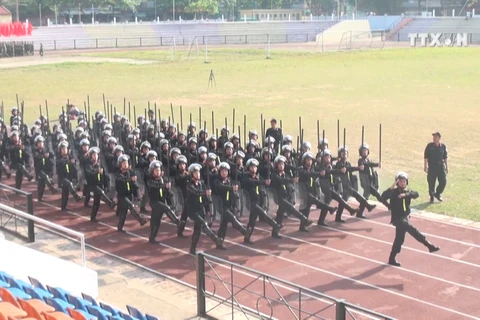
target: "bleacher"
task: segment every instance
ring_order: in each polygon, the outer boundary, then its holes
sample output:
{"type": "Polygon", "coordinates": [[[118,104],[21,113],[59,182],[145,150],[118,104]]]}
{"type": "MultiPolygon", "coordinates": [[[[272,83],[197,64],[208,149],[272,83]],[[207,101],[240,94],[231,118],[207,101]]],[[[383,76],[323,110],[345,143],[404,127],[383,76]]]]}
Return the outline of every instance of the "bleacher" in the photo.
{"type": "Polygon", "coordinates": [[[471,43],[480,44],[480,18],[474,18],[466,20],[465,17],[441,17],[437,18],[415,18],[398,31],[398,35],[395,35],[391,38],[397,41],[409,41],[408,34],[411,33],[467,33],[471,34],[471,43]]]}
{"type": "Polygon", "coordinates": [[[0,270],[0,320],[12,320],[16,319],[31,320],[140,320],[158,320],[158,318],[148,314],[144,314],[137,308],[127,305],[128,314],[116,308],[105,303],[96,300],[87,294],[82,293],[81,296],[77,296],[59,287],[53,287],[42,283],[35,278],[29,277],[29,283],[0,270]]]}
{"type": "Polygon", "coordinates": [[[199,45],[203,45],[205,40],[209,45],[232,44],[246,44],[267,43],[267,35],[271,35],[269,41],[273,43],[300,42],[314,41],[316,35],[332,26],[338,22],[326,20],[328,21],[310,21],[306,22],[288,21],[259,22],[213,23],[154,23],[103,25],[64,25],[35,28],[29,40],[34,42],[36,49],[42,42],[45,50],[79,49],[94,48],[136,47],[143,46],[172,46],[174,37],[176,45],[189,45],[196,37],[199,45]]]}

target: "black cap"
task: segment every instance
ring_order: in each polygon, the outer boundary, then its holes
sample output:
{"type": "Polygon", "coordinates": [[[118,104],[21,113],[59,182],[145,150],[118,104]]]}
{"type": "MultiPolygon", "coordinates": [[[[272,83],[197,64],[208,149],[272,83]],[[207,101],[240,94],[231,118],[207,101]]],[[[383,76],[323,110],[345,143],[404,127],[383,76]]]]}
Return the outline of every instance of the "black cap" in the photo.
{"type": "Polygon", "coordinates": [[[441,134],[439,132],[436,132],[432,133],[432,136],[439,136],[437,137],[441,138],[441,134]]]}

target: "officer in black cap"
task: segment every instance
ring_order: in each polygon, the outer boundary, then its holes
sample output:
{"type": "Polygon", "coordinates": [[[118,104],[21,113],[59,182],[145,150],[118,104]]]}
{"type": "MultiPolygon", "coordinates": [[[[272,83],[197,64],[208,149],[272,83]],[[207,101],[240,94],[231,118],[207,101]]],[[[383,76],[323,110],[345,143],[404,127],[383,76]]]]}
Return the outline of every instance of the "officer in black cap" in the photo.
{"type": "Polygon", "coordinates": [[[389,206],[391,213],[391,223],[395,226],[396,230],[395,239],[393,243],[388,263],[394,266],[401,266],[401,264],[395,260],[395,256],[399,253],[404,242],[406,233],[408,233],[419,242],[426,246],[429,250],[430,253],[438,251],[439,247],[435,246],[426,240],[426,237],[422,234],[409,222],[410,208],[411,199],[417,199],[420,195],[415,191],[408,188],[408,175],[404,172],[400,172],[396,175],[394,184],[388,189],[382,193],[382,198],[383,202],[390,201],[389,206]]]}
{"type": "Polygon", "coordinates": [[[281,128],[277,127],[277,120],[275,119],[271,119],[270,124],[271,122],[271,126],[270,128],[266,130],[265,136],[266,138],[271,137],[275,139],[274,142],[274,146],[275,154],[278,154],[280,150],[279,149],[280,144],[283,139],[283,135],[282,130],[281,128]]]}
{"type": "Polygon", "coordinates": [[[440,142],[441,135],[438,131],[432,134],[433,138],[433,142],[428,143],[424,152],[424,170],[427,174],[427,179],[429,187],[430,202],[433,203],[435,197],[439,202],[443,201],[441,196],[446,186],[446,175],[448,172],[448,153],[446,145],[440,142]],[[438,185],[435,191],[435,185],[438,178],[438,185]]]}

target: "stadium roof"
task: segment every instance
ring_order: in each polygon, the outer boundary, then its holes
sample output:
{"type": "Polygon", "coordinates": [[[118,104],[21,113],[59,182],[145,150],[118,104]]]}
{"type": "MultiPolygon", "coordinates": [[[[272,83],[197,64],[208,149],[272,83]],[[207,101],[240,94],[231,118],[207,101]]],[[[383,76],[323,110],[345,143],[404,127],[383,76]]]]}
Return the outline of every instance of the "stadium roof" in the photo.
{"type": "Polygon", "coordinates": [[[0,15],[9,15],[10,17],[11,13],[8,9],[3,6],[0,6],[0,15]]]}

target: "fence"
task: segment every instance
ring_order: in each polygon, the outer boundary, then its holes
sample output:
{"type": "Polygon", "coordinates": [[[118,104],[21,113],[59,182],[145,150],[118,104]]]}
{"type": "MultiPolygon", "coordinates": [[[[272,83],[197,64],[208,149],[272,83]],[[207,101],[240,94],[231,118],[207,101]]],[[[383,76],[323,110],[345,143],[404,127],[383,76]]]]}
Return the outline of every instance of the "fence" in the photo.
{"type": "Polygon", "coordinates": [[[23,211],[22,213],[31,219],[26,219],[27,223],[27,236],[24,236],[21,229],[25,228],[25,219],[18,219],[17,215],[8,214],[9,211],[6,211],[7,215],[7,219],[4,219],[4,214],[0,215],[0,228],[6,232],[31,243],[36,241],[35,240],[34,221],[30,218],[34,215],[33,206],[33,201],[32,194],[12,187],[4,184],[0,184],[0,202],[10,209],[19,209],[23,211]],[[13,230],[9,228],[13,223],[13,230]]]}
{"type": "Polygon", "coordinates": [[[353,319],[357,319],[354,314],[363,318],[393,320],[393,318],[387,316],[321,293],[243,266],[200,252],[197,256],[196,276],[197,284],[197,316],[206,317],[209,312],[221,305],[228,304],[231,309],[232,319],[234,319],[234,309],[239,310],[245,317],[252,316],[258,316],[264,319],[326,319],[347,320],[347,315],[353,319]],[[207,310],[207,298],[217,302],[214,306],[207,310]]]}
{"type": "Polygon", "coordinates": [[[82,266],[85,267],[86,265],[85,235],[81,233],[72,230],[51,222],[34,216],[33,214],[27,213],[21,211],[6,205],[0,203],[0,212],[4,215],[8,215],[13,216],[17,219],[25,220],[32,225],[32,231],[33,229],[33,224],[36,223],[42,225],[47,228],[50,228],[69,235],[80,238],[81,253],[82,259],[82,266]]]}

